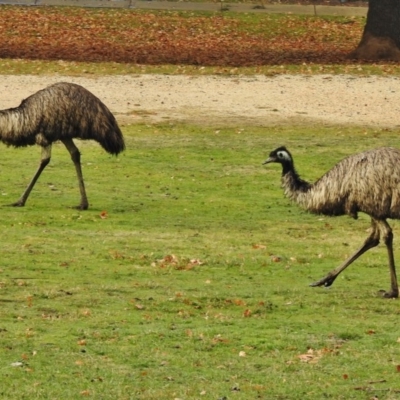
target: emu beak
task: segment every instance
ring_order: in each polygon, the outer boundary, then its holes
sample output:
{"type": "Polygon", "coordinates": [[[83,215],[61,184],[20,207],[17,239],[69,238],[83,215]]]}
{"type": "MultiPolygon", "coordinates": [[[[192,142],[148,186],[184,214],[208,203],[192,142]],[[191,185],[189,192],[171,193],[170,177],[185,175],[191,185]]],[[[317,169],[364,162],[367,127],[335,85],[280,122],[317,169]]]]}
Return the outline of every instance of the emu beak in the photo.
{"type": "Polygon", "coordinates": [[[268,164],[269,163],[274,162],[276,161],[274,157],[269,157],[262,165],[268,164]]]}

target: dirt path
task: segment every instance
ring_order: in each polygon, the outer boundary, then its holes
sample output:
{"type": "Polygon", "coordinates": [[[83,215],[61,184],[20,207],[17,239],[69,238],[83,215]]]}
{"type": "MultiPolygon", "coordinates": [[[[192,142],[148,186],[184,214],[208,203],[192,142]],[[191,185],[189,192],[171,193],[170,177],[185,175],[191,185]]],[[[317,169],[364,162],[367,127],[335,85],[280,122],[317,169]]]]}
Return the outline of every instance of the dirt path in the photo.
{"type": "MultiPolygon", "coordinates": [[[[218,11],[223,10],[235,12],[273,13],[312,15],[330,15],[353,16],[366,16],[368,7],[335,6],[306,4],[308,5],[298,4],[271,4],[267,1],[261,0],[255,0],[251,3],[230,3],[229,1],[199,2],[193,2],[179,1],[175,2],[167,1],[160,1],[154,0],[150,1],[137,0],[139,1],[132,1],[133,8],[151,10],[173,10],[186,11],[190,10],[201,11],[218,11]]],[[[64,1],[62,0],[50,0],[53,1],[64,1]]]]}
{"type": "Polygon", "coordinates": [[[316,15],[366,16],[367,10],[366,4],[362,3],[331,1],[327,3],[326,1],[298,1],[286,0],[286,4],[280,4],[285,2],[270,2],[266,0],[254,0],[251,2],[241,3],[222,0],[218,0],[206,2],[175,1],[159,0],[16,0],[1,0],[1,4],[22,4],[32,6],[66,6],[94,8],[121,8],[150,10],[187,11],[210,11],[218,12],[223,11],[265,13],[274,13],[316,15]]]}
{"type": "Polygon", "coordinates": [[[246,77],[143,75],[136,76],[111,76],[91,78],[82,77],[36,76],[0,76],[0,85],[2,92],[0,99],[0,109],[14,107],[20,104],[21,100],[50,84],[61,81],[68,81],[83,85],[101,99],[115,114],[121,124],[141,122],[180,121],[212,125],[260,125],[283,124],[296,122],[365,125],[383,127],[400,127],[400,77],[361,77],[324,75],[304,76],[285,75],[273,77],[258,76],[246,77]]]}

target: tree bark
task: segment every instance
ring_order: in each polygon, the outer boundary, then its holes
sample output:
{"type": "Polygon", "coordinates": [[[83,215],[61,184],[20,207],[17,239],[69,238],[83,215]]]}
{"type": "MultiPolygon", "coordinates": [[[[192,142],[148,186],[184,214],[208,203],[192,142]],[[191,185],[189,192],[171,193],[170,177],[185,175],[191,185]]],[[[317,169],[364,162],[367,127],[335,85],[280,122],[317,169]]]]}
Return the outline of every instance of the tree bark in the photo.
{"type": "Polygon", "coordinates": [[[369,7],[367,15],[367,19],[362,38],[357,48],[350,55],[351,58],[366,60],[385,60],[400,61],[400,0],[369,0],[369,7]]]}

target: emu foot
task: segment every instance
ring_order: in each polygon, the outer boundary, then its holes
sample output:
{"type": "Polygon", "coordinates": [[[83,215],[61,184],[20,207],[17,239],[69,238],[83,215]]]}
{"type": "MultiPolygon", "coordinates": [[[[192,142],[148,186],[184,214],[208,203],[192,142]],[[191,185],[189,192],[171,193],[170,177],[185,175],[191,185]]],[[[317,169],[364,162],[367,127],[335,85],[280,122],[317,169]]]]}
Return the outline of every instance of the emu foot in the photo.
{"type": "Polygon", "coordinates": [[[320,280],[310,284],[309,286],[313,287],[322,286],[328,287],[332,285],[335,280],[337,276],[334,276],[330,274],[327,275],[327,276],[321,279],[320,280]]]}
{"type": "Polygon", "coordinates": [[[397,298],[399,297],[399,293],[398,289],[393,289],[387,292],[383,290],[382,290],[378,292],[383,293],[382,296],[383,298],[387,298],[389,299],[393,298],[397,298]]]}
{"type": "Polygon", "coordinates": [[[25,206],[25,202],[24,202],[20,200],[19,200],[15,202],[8,205],[8,206],[15,207],[23,207],[25,206]]]}
{"type": "Polygon", "coordinates": [[[73,209],[82,210],[87,210],[89,206],[88,204],[81,204],[72,208],[75,208],[73,209]]]}

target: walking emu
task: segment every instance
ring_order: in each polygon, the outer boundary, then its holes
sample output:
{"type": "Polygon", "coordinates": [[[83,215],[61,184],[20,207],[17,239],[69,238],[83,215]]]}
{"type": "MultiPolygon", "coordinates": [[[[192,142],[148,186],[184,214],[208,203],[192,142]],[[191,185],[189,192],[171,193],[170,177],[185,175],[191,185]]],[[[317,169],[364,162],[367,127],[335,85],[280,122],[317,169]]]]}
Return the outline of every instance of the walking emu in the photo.
{"type": "Polygon", "coordinates": [[[96,141],[110,154],[116,155],[125,149],[123,136],[113,115],[105,105],[95,96],[83,87],[76,84],[60,82],[39,91],[22,101],[18,107],[0,111],[0,140],[6,144],[18,147],[27,146],[36,144],[42,147],[40,165],[20,199],[11,205],[21,207],[25,205],[30,193],[43,170],[49,164],[51,156],[52,142],[61,141],[67,149],[75,166],[79,184],[81,199],[78,209],[86,210],[89,206],[84,184],[80,160],[80,153],[72,138],[87,140],[91,139],[96,141]]]}
{"type": "Polygon", "coordinates": [[[291,153],[284,147],[280,147],[270,153],[269,157],[264,164],[275,162],[282,164],[282,182],[285,194],[289,198],[312,213],[336,216],[347,214],[356,219],[359,212],[364,212],[371,217],[372,231],[361,247],[341,265],[310,286],[330,286],[341,272],[366,251],[378,245],[381,236],[387,248],[389,261],[391,289],[383,295],[388,298],[397,298],[399,294],[392,244],[393,240],[392,230],[386,220],[387,218],[400,219],[400,150],[388,147],[375,149],[347,157],[340,162],[313,184],[307,182],[301,179],[295,169],[291,153]]]}

